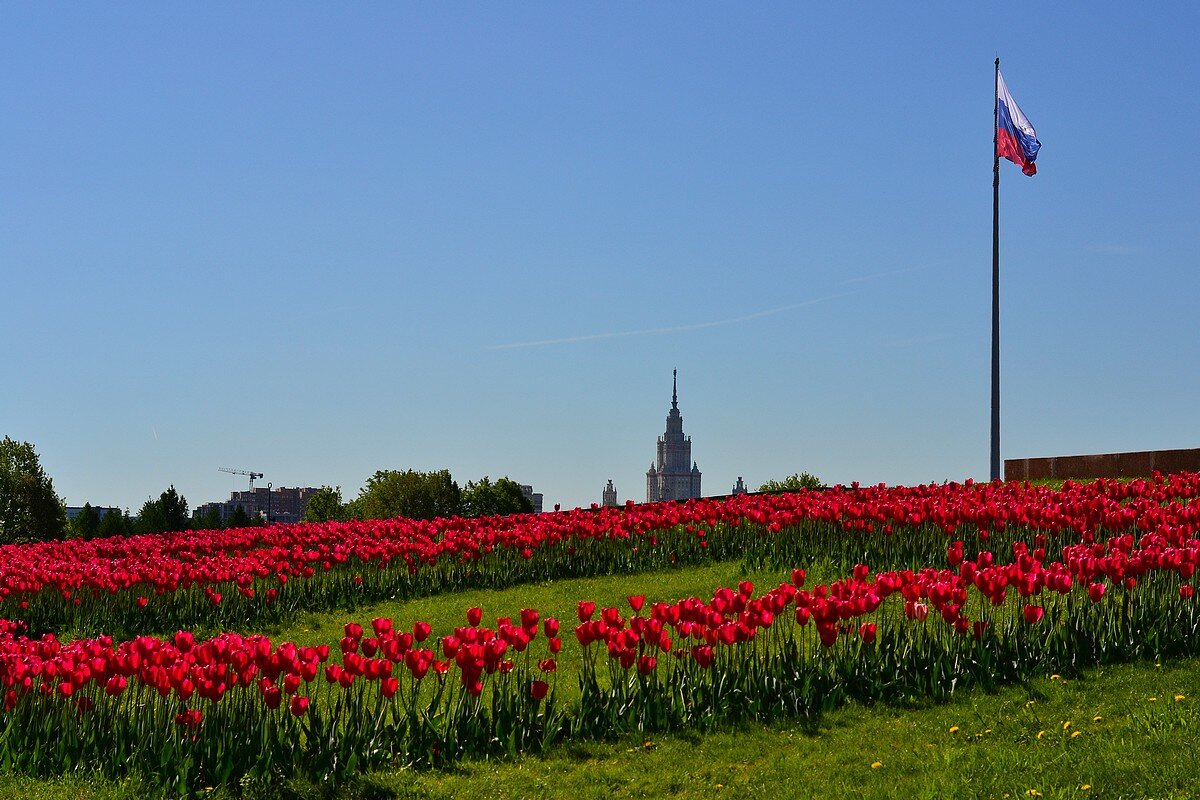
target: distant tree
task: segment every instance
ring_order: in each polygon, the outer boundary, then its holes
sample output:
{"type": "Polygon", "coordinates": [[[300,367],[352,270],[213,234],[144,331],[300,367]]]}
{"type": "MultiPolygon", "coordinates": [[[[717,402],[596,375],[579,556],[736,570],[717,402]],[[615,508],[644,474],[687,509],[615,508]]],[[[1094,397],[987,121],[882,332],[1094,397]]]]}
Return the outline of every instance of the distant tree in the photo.
{"type": "Polygon", "coordinates": [[[164,491],[157,500],[147,500],[143,505],[135,524],[135,530],[139,533],[157,533],[189,530],[189,517],[186,499],[178,493],[172,484],[168,490],[164,491]]]}
{"type": "Polygon", "coordinates": [[[341,521],[347,519],[347,511],[342,499],[342,494],[340,486],[335,488],[327,486],[323,486],[314,493],[308,497],[302,521],[312,522],[341,521]]]}
{"type": "Polygon", "coordinates": [[[215,530],[225,527],[224,523],[217,508],[211,505],[208,509],[198,514],[194,514],[191,523],[191,527],[196,530],[215,530]]]}
{"type": "Polygon", "coordinates": [[[101,519],[99,514],[88,502],[83,507],[73,520],[69,522],[71,535],[86,539],[94,538],[98,531],[101,519]]]}
{"type": "Polygon", "coordinates": [[[236,505],[231,512],[226,518],[225,523],[225,527],[230,528],[236,528],[249,527],[253,526],[253,521],[242,505],[236,505]]]}
{"type": "Polygon", "coordinates": [[[461,514],[461,490],[447,469],[433,472],[382,470],[376,472],[367,482],[357,498],[349,504],[349,511],[358,519],[383,519],[395,517],[404,517],[416,519],[430,519],[461,514]]]}
{"type": "Polygon", "coordinates": [[[68,531],[65,504],[55,493],[51,479],[45,474],[33,446],[27,442],[18,442],[6,436],[0,444],[0,543],[22,540],[42,540],[60,538],[68,531]]]}
{"type": "Polygon", "coordinates": [[[475,517],[504,515],[518,513],[532,513],[533,505],[521,490],[520,485],[507,477],[503,477],[492,483],[487,475],[477,482],[468,481],[462,492],[462,512],[464,516],[475,517]]]}
{"type": "Polygon", "coordinates": [[[807,472],[790,475],[781,481],[771,480],[760,486],[758,492],[773,492],[796,491],[807,489],[822,489],[827,488],[819,478],[807,472]]]}
{"type": "Polygon", "coordinates": [[[109,509],[100,521],[96,533],[96,537],[107,537],[127,535],[133,531],[132,522],[127,512],[123,513],[116,509],[109,509]]]}

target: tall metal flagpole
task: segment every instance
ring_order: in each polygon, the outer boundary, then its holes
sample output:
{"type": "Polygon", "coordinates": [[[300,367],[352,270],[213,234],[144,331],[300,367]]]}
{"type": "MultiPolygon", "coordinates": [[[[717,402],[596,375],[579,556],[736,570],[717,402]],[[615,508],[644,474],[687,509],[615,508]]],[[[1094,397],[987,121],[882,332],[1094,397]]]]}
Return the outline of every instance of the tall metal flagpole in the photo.
{"type": "Polygon", "coordinates": [[[995,481],[1001,478],[1000,442],[1000,403],[999,294],[999,187],[1000,176],[998,148],[998,93],[1000,60],[997,56],[995,63],[994,99],[993,184],[992,325],[991,382],[991,480],[995,481]]]}

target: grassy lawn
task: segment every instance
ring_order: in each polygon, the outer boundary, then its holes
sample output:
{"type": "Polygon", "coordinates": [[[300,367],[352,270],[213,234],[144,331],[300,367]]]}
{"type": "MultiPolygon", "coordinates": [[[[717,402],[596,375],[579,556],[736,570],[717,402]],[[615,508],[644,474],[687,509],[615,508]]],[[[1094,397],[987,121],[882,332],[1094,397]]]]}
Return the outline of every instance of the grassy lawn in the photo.
{"type": "Polygon", "coordinates": [[[563,747],[544,759],[527,758],[510,764],[472,763],[450,774],[398,774],[375,777],[373,787],[406,798],[532,798],[675,797],[679,798],[910,797],[1140,797],[1179,798],[1200,796],[1200,698],[1186,693],[1200,688],[1200,661],[1156,667],[1148,664],[1090,671],[1083,680],[1068,681],[1045,679],[1027,687],[1014,687],[996,694],[970,693],[946,705],[916,710],[850,707],[827,716],[813,730],[796,725],[744,728],[702,737],[684,736],[563,747]]]}
{"type": "MultiPolygon", "coordinates": [[[[509,762],[468,761],[451,770],[426,772],[407,770],[372,774],[332,794],[308,785],[276,786],[249,796],[313,798],[540,798],[675,797],[679,798],[908,797],[1200,797],[1200,722],[1200,659],[1160,665],[1142,664],[1090,670],[1079,680],[1046,677],[996,693],[964,692],[948,704],[911,709],[848,706],[815,722],[737,727],[708,735],[682,734],[562,745],[544,757],[528,757],[509,762]]],[[[563,636],[570,639],[579,598],[625,607],[626,595],[644,592],[648,603],[695,595],[709,598],[714,588],[749,578],[763,591],[787,577],[781,572],[746,572],[738,561],[684,570],[562,581],[495,591],[473,591],[377,605],[355,611],[302,615],[286,627],[265,631],[277,640],[337,645],[344,622],[388,615],[407,627],[419,618],[432,624],[435,637],[464,622],[463,611],[474,604],[484,608],[486,625],[497,616],[518,616],[522,607],[534,607],[563,621],[563,636]]],[[[144,797],[150,793],[136,783],[111,784],[76,774],[49,781],[0,776],[0,797],[120,799],[144,797]]],[[[570,641],[562,652],[559,690],[562,701],[573,702],[579,649],[570,641]]],[[[808,570],[815,581],[833,577],[831,567],[808,570]]],[[[224,789],[211,794],[219,799],[236,796],[224,789]]]]}
{"type": "MultiPolygon", "coordinates": [[[[1129,665],[1091,670],[1078,680],[1045,679],[996,693],[964,693],[947,704],[917,709],[846,707],[811,725],[746,726],[704,736],[682,735],[567,744],[543,758],[526,757],[512,762],[468,762],[451,771],[376,773],[331,795],[313,786],[274,787],[267,796],[306,798],[574,798],[686,798],[905,797],[1200,798],[1200,660],[1175,663],[1129,665]]],[[[57,799],[80,798],[127,800],[146,795],[137,784],[110,785],[74,776],[52,781],[0,777],[0,797],[57,799]]]]}
{"type": "MultiPolygon", "coordinates": [[[[545,617],[557,617],[562,623],[563,650],[559,656],[558,689],[560,701],[573,702],[578,696],[576,678],[582,652],[574,640],[577,604],[582,599],[594,600],[600,606],[617,606],[626,615],[632,613],[626,598],[631,594],[646,594],[646,614],[651,604],[658,601],[674,601],[695,595],[708,600],[719,586],[736,587],[740,580],[751,579],[761,592],[790,578],[790,571],[747,571],[736,561],[678,570],[557,581],[519,586],[501,590],[476,590],[425,597],[403,602],[378,603],[350,612],[341,611],[300,615],[287,626],[263,631],[277,641],[290,640],[303,645],[329,644],[336,652],[346,622],[357,621],[369,631],[372,617],[391,617],[398,626],[410,630],[417,619],[428,622],[434,631],[426,646],[437,647],[435,638],[452,633],[454,627],[466,625],[465,610],[477,605],[484,610],[483,624],[493,626],[497,617],[508,616],[518,621],[522,608],[535,608],[545,617]]],[[[534,651],[545,654],[544,642],[532,645],[534,651]]]]}

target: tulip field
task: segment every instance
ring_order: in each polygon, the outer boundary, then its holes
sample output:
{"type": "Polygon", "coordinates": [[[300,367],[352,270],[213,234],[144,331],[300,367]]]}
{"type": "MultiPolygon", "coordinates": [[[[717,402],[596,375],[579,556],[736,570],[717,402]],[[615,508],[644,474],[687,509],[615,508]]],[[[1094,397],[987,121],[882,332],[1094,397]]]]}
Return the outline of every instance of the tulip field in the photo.
{"type": "Polygon", "coordinates": [[[131,776],[169,795],[200,793],[212,787],[268,786],[295,779],[333,787],[364,773],[407,766],[437,769],[475,760],[548,752],[556,745],[676,732],[716,732],[738,725],[811,720],[847,704],[912,707],[946,700],[970,687],[994,691],[1117,663],[1154,662],[1200,654],[1200,601],[1193,589],[1200,556],[1200,474],[1181,474],[1122,482],[1067,483],[1058,490],[1015,483],[859,487],[477,519],[356,521],[2,546],[0,557],[0,773],[47,777],[83,772],[117,780],[131,776]],[[450,623],[361,614],[374,604],[459,593],[524,592],[583,578],[619,584],[621,601],[583,594],[552,610],[531,603],[501,616],[484,603],[464,605],[450,623]],[[712,582],[685,596],[663,596],[653,575],[705,573],[718,564],[746,577],[712,582]],[[307,613],[342,619],[336,634],[302,642],[267,636],[307,613]]]}

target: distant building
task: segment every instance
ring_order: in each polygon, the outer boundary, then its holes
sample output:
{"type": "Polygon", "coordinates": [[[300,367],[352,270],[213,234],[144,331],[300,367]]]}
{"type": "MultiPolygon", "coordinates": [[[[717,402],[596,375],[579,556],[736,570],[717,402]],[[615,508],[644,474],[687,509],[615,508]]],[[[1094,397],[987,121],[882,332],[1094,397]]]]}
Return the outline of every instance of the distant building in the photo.
{"type": "MultiPolygon", "coordinates": [[[[113,512],[119,515],[123,515],[123,510],[119,508],[113,507],[91,506],[99,519],[103,519],[109,512],[113,512]]],[[[67,506],[66,511],[67,517],[69,521],[73,521],[83,511],[83,507],[77,507],[67,506]]]]}
{"type": "Polygon", "coordinates": [[[602,493],[602,505],[605,506],[614,507],[618,505],[617,494],[616,490],[611,479],[609,479],[607,484],[602,493]]]}
{"type": "Polygon", "coordinates": [[[646,497],[648,502],[697,498],[701,497],[701,473],[691,457],[691,438],[683,434],[682,419],[677,400],[677,370],[673,370],[673,387],[672,404],[666,419],[666,429],[664,435],[658,438],[656,462],[652,464],[646,475],[647,487],[646,497]]]}
{"type": "Polygon", "coordinates": [[[520,488],[523,494],[533,507],[533,513],[538,514],[543,513],[543,493],[534,493],[532,485],[525,485],[521,484],[520,488]]]}
{"type": "Polygon", "coordinates": [[[738,476],[737,480],[731,491],[731,495],[737,495],[748,494],[748,490],[743,481],[743,477],[738,476]]]}
{"type": "Polygon", "coordinates": [[[212,509],[216,509],[223,523],[239,506],[251,517],[260,517],[278,523],[294,523],[302,520],[309,498],[320,489],[311,487],[297,488],[278,487],[280,488],[257,487],[248,491],[236,491],[231,493],[229,501],[203,504],[194,510],[193,517],[198,518],[205,515],[212,509]]]}

